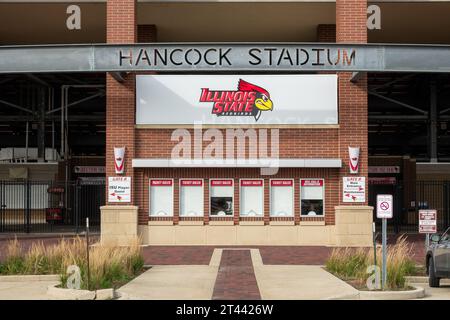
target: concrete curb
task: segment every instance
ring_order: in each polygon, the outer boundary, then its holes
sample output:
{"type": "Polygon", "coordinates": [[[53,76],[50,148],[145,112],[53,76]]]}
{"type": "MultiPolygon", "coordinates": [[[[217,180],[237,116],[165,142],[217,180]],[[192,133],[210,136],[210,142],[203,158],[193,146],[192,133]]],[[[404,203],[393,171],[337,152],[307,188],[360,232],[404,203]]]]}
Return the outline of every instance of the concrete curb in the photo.
{"type": "Polygon", "coordinates": [[[419,299],[425,297],[425,292],[424,288],[420,287],[415,287],[414,290],[402,291],[359,291],[359,299],[362,300],[402,300],[419,299]]]}
{"type": "MultiPolygon", "coordinates": [[[[404,278],[406,278],[406,282],[409,284],[413,283],[422,284],[428,284],[428,277],[426,276],[408,276],[404,278]]],[[[450,279],[441,279],[440,283],[443,285],[450,285],[450,279]]]]}
{"type": "Polygon", "coordinates": [[[425,297],[425,292],[424,288],[415,286],[413,290],[401,291],[359,291],[355,294],[347,294],[334,296],[324,299],[327,300],[402,300],[419,299],[425,297]]]}
{"type": "Polygon", "coordinates": [[[85,290],[81,290],[62,288],[56,287],[61,284],[54,284],[56,285],[51,285],[47,287],[47,294],[52,297],[64,300],[110,300],[114,299],[118,297],[114,289],[110,288],[111,289],[104,289],[93,291],[85,290]]]}
{"type": "Polygon", "coordinates": [[[347,294],[333,296],[323,299],[324,300],[359,300],[360,298],[360,294],[358,291],[357,293],[347,294]]]}
{"type": "Polygon", "coordinates": [[[7,275],[3,276],[0,276],[0,282],[19,282],[38,281],[60,281],[60,276],[58,275],[7,275]]]}

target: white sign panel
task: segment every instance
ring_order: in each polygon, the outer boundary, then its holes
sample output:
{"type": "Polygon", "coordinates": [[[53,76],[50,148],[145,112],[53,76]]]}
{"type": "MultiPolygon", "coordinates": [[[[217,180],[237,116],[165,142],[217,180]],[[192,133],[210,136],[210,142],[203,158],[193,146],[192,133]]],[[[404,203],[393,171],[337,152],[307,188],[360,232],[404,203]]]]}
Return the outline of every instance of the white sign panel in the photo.
{"type": "Polygon", "coordinates": [[[365,177],[343,177],[343,202],[359,203],[364,202],[366,198],[365,185],[365,177]]]}
{"type": "Polygon", "coordinates": [[[131,177],[108,177],[108,202],[120,202],[122,203],[131,202],[131,177]]]}
{"type": "Polygon", "coordinates": [[[436,233],[437,231],[437,211],[435,210],[419,210],[419,233],[436,233]]]}
{"type": "Polygon", "coordinates": [[[337,75],[136,75],[136,125],[192,125],[196,123],[215,125],[219,124],[228,125],[232,124],[236,125],[319,124],[338,124],[337,97],[337,75]]]}
{"type": "Polygon", "coordinates": [[[393,196],[391,195],[383,195],[379,194],[381,195],[377,195],[377,207],[376,211],[377,215],[377,218],[383,219],[389,219],[393,217],[393,196]]]}

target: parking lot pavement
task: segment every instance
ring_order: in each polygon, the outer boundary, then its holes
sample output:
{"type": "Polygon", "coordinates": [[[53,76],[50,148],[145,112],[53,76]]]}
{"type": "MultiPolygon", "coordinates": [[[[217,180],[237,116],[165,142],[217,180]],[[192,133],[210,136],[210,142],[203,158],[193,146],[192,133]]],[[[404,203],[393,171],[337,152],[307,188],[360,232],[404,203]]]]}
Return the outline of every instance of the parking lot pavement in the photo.
{"type": "Polygon", "coordinates": [[[425,290],[425,297],[420,300],[450,300],[450,285],[442,285],[438,288],[432,288],[427,285],[429,284],[423,283],[419,283],[415,284],[413,283],[410,285],[415,286],[423,287],[425,290]]]}

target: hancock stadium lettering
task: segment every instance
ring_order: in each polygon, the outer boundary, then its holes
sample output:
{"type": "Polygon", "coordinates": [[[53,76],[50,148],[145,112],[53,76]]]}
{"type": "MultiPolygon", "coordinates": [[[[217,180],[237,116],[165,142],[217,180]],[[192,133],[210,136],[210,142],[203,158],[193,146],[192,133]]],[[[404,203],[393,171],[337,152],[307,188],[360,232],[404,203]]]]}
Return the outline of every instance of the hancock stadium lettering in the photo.
{"type": "MultiPolygon", "coordinates": [[[[220,66],[233,66],[233,48],[206,48],[202,49],[192,48],[185,49],[177,48],[146,49],[140,48],[141,49],[119,50],[119,66],[136,66],[140,67],[155,66],[195,66],[199,65],[220,66]]],[[[348,66],[355,65],[356,55],[356,49],[330,48],[250,48],[247,52],[247,57],[239,56],[240,64],[244,61],[250,66],[302,66],[348,66]]]]}

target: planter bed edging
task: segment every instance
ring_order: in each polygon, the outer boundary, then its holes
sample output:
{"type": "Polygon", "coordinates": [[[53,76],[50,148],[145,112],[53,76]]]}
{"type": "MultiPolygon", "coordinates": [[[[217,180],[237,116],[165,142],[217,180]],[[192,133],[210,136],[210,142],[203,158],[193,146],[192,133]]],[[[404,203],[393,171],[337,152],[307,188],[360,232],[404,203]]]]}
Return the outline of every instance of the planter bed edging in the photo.
{"type": "MultiPolygon", "coordinates": [[[[406,278],[406,282],[410,284],[412,283],[423,284],[428,284],[428,276],[407,276],[406,278]]],[[[450,285],[450,279],[441,279],[440,282],[443,285],[450,285]]]]}
{"type": "Polygon", "coordinates": [[[85,290],[81,290],[62,288],[56,287],[61,284],[54,284],[56,285],[51,285],[47,287],[47,294],[51,296],[59,299],[70,300],[110,300],[116,298],[117,296],[114,289],[104,289],[93,291],[85,290]]]}
{"type": "Polygon", "coordinates": [[[423,298],[425,296],[425,292],[424,288],[416,286],[413,290],[399,291],[359,291],[359,299],[362,300],[406,300],[423,298]]]}
{"type": "Polygon", "coordinates": [[[37,281],[60,281],[60,275],[3,275],[1,276],[0,277],[0,282],[18,282],[37,281]]]}
{"type": "Polygon", "coordinates": [[[425,292],[424,288],[416,286],[413,290],[399,291],[362,291],[358,290],[358,293],[354,294],[348,294],[340,296],[336,296],[328,298],[328,300],[402,300],[419,299],[425,297],[425,292]]]}

